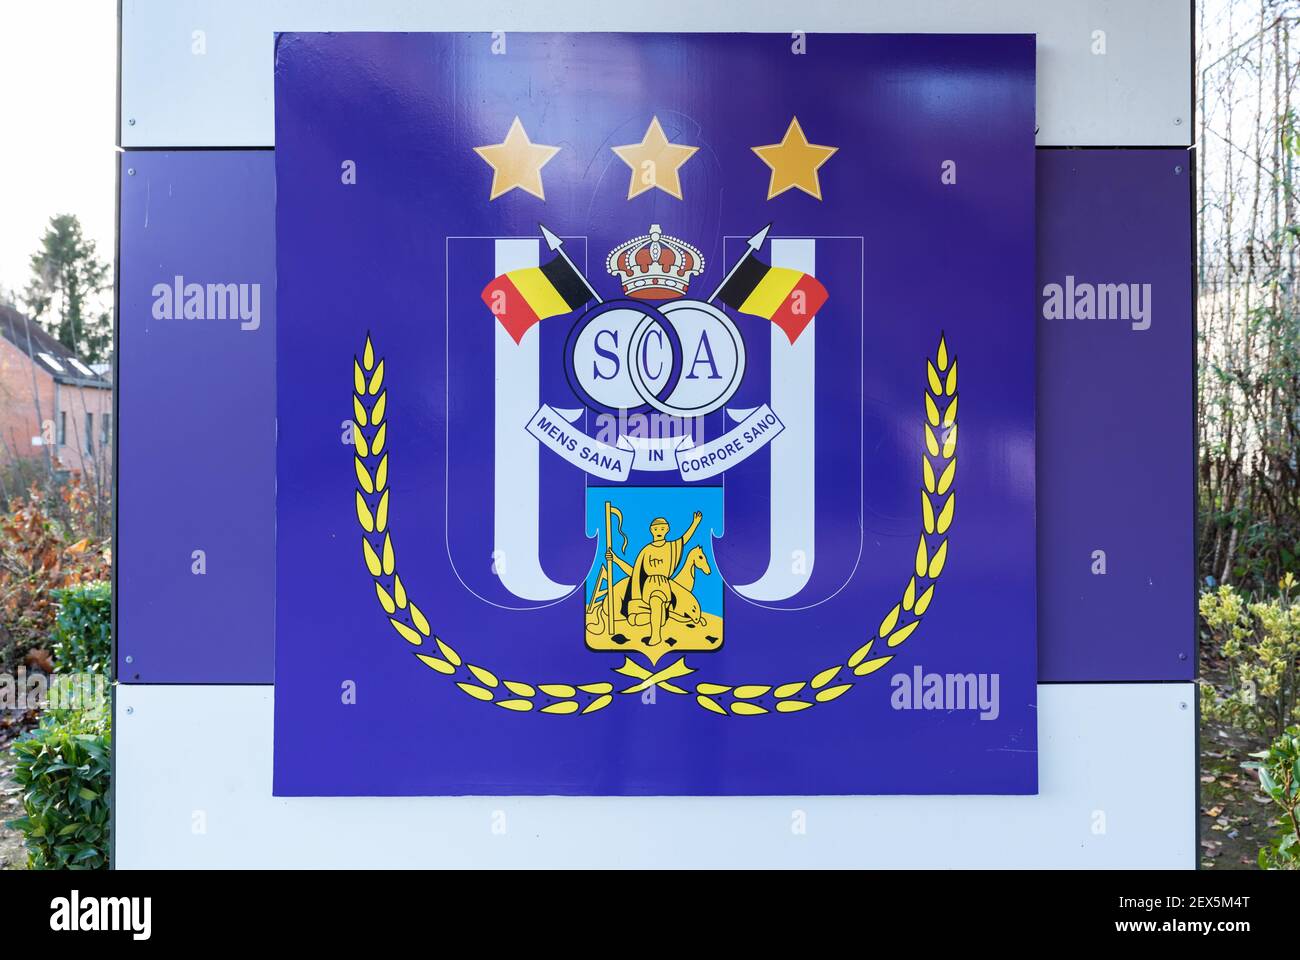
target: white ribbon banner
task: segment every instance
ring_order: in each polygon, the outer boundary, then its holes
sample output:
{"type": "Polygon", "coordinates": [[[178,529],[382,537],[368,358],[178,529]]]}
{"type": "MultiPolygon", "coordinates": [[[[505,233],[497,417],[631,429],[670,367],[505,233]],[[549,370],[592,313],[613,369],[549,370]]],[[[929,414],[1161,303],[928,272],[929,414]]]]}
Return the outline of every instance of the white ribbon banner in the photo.
{"type": "Polygon", "coordinates": [[[690,436],[673,436],[661,438],[640,438],[623,435],[618,438],[618,449],[633,451],[635,456],[633,470],[660,472],[677,470],[676,453],[678,449],[689,449],[694,442],[690,436]]]}
{"type": "Polygon", "coordinates": [[[676,436],[659,439],[619,437],[618,446],[613,446],[593,438],[572,423],[572,418],[543,403],[525,427],[539,443],[591,475],[613,481],[626,481],[634,470],[663,471],[676,469],[685,481],[708,479],[743,461],[764,447],[784,430],[784,425],[767,404],[747,411],[727,411],[738,424],[718,438],[695,447],[690,436],[676,436]]]}
{"type": "MultiPolygon", "coordinates": [[[[679,472],[684,480],[690,481],[710,478],[745,460],[764,447],[784,430],[784,425],[766,403],[747,413],[733,429],[713,440],[687,450],[678,449],[677,454],[679,472]]],[[[734,418],[738,416],[737,412],[727,411],[734,418]]]]}
{"type": "Polygon", "coordinates": [[[634,458],[633,450],[622,450],[594,439],[573,425],[548,404],[542,404],[526,426],[526,431],[542,444],[584,471],[607,480],[626,481],[630,475],[634,458]]]}

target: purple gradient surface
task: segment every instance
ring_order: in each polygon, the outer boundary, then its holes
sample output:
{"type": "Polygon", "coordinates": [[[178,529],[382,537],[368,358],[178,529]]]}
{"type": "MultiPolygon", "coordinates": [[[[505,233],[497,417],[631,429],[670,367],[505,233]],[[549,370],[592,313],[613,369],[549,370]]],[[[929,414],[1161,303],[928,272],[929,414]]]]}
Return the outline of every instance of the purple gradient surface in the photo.
{"type": "MultiPolygon", "coordinates": [[[[273,330],[274,298],[263,300],[263,330],[255,335],[199,322],[151,321],[151,287],[175,275],[268,283],[273,279],[273,156],[268,152],[132,151],[123,163],[138,175],[123,178],[119,593],[120,651],[119,675],[125,683],[268,683],[272,682],[273,484],[263,480],[273,458],[273,330]],[[206,580],[190,574],[190,552],[202,543],[214,558],[206,580]],[[230,410],[252,431],[230,428],[230,410]]],[[[1185,150],[1037,151],[1039,288],[1070,273],[1081,279],[1152,281],[1156,315],[1149,331],[1078,321],[1039,321],[1039,679],[1050,681],[1186,680],[1192,676],[1191,491],[1190,477],[1191,315],[1185,250],[1189,228],[1187,187],[1172,168],[1188,165],[1185,150]],[[1091,552],[1104,547],[1109,552],[1106,578],[1091,575],[1091,552]],[[1138,424],[1169,423],[1150,443],[1151,431],[1133,429],[1138,424]]]]}
{"type": "Polygon", "coordinates": [[[1191,169],[1187,150],[1040,150],[1038,154],[1038,290],[1073,276],[1077,284],[1150,283],[1150,328],[1138,331],[1125,319],[1043,319],[1041,297],[1038,341],[1039,676],[1044,681],[1164,681],[1192,679],[1195,667],[1193,453],[1194,336],[1191,296],[1191,169]],[[1094,551],[1105,552],[1106,574],[1094,575],[1094,551]]]}
{"type": "Polygon", "coordinates": [[[127,683],[240,683],[269,681],[273,670],[275,362],[274,156],[269,152],[138,152],[128,153],[121,164],[119,426],[117,476],[118,678],[127,683]],[[155,319],[153,286],[174,284],[177,276],[198,284],[206,284],[260,284],[260,328],[244,330],[238,319],[155,319]],[[206,574],[194,574],[194,551],[204,551],[206,574]]]}
{"type": "MultiPolygon", "coordinates": [[[[277,58],[278,494],[275,789],[278,795],[1033,793],[1036,789],[1034,494],[1034,265],[1033,41],[1031,37],[818,36],[816,56],[790,56],[788,38],[753,35],[511,35],[509,57],[492,57],[486,35],[283,35],[277,58]],[[842,699],[795,715],[723,719],[663,690],[651,706],[630,695],[588,718],[518,714],[472,700],[418,661],[387,624],[362,561],[350,450],[339,443],[338,422],[350,416],[352,363],[369,331],[386,362],[392,523],[403,578],[439,633],[474,662],[527,682],[617,680],[622,657],[583,648],[581,596],[532,611],[503,610],[473,599],[454,574],[444,543],[459,514],[443,509],[445,476],[462,468],[446,456],[447,367],[445,324],[493,324],[487,312],[459,312],[456,290],[492,279],[446,277],[446,237],[534,236],[540,219],[562,236],[586,236],[596,257],[656,222],[698,244],[721,277],[724,236],[746,236],[770,220],[778,236],[863,236],[860,276],[826,270],[833,303],[817,321],[865,324],[861,351],[830,351],[816,378],[852,386],[863,424],[838,440],[863,451],[862,513],[818,522],[832,558],[839,538],[861,545],[862,558],[844,591],[808,610],[772,612],[730,596],[723,649],[691,659],[699,680],[775,683],[812,676],[860,647],[907,586],[918,532],[925,362],[944,331],[962,369],[959,504],[947,568],[925,623],[886,670],[861,680],[842,699]],[[890,707],[891,675],[924,670],[1000,675],[1000,716],[987,722],[971,711],[900,711],[890,707]],[[517,114],[536,142],[564,145],[546,169],[546,202],[517,191],[490,204],[486,168],[471,147],[497,142],[517,114]],[[652,114],[700,155],[682,170],[683,202],[656,190],[628,200],[628,171],[608,147],[639,140],[652,114]],[[812,139],[840,147],[821,172],[825,203],[794,191],[767,201],[768,172],[749,148],[779,139],[794,114],[812,139]],[[943,160],[959,161],[959,186],[940,183],[943,160]],[[340,162],[356,161],[357,185],[340,185],[340,162]],[[341,686],[351,682],[358,702],[342,703],[341,686]]],[[[762,544],[767,502],[741,494],[723,506],[742,566],[747,543],[762,544]]],[[[542,537],[581,555],[582,520],[544,512],[542,537]]],[[[478,455],[490,457],[491,406],[482,409],[478,455]]]]}

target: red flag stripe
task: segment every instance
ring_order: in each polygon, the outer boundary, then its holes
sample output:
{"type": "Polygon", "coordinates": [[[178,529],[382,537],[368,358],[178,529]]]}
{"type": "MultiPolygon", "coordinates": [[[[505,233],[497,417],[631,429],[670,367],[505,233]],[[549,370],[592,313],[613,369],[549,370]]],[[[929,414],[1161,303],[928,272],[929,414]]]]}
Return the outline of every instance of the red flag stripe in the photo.
{"type": "Polygon", "coordinates": [[[507,274],[503,274],[495,279],[485,287],[481,295],[484,303],[499,321],[515,342],[519,343],[528,329],[538,322],[540,318],[507,274]]]}
{"type": "Polygon", "coordinates": [[[824,286],[813,275],[803,274],[770,319],[786,333],[789,341],[793,344],[828,298],[828,294],[824,286]]]}

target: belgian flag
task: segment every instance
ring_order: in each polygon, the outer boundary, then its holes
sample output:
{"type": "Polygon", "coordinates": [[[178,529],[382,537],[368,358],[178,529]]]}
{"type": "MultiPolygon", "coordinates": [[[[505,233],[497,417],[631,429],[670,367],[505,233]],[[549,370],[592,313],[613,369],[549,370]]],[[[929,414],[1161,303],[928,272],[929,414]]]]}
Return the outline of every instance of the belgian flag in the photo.
{"type": "Polygon", "coordinates": [[[781,326],[792,345],[828,298],[827,289],[813,276],[794,269],[771,266],[752,255],[742,260],[718,293],[718,299],[736,311],[766,318],[781,326]]]}
{"type": "Polygon", "coordinates": [[[481,298],[518,344],[528,329],[540,320],[573,311],[592,299],[592,294],[582,278],[563,256],[558,255],[544,265],[513,270],[497,277],[482,290],[481,298]]]}

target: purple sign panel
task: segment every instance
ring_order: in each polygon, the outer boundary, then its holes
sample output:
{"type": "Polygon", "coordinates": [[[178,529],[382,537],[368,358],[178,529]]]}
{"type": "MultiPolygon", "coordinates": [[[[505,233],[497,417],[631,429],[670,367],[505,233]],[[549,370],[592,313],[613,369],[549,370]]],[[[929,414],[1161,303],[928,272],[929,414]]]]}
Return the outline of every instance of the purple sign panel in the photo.
{"type": "Polygon", "coordinates": [[[1040,679],[1048,681],[1190,680],[1194,676],[1193,409],[1194,338],[1191,293],[1191,173],[1187,151],[1175,150],[1040,151],[1038,164],[1039,390],[1039,497],[1040,679]]]}
{"type": "Polygon", "coordinates": [[[147,152],[131,152],[122,157],[120,194],[118,532],[117,540],[118,676],[123,682],[168,683],[267,682],[272,672],[274,585],[274,191],[273,156],[268,152],[147,152]]]}
{"type": "Polygon", "coordinates": [[[276,56],[277,458],[275,791],[281,795],[1035,793],[1034,44],[1031,36],[285,34],[276,56]]]}
{"type": "MultiPolygon", "coordinates": [[[[1187,267],[1169,254],[1187,247],[1190,228],[1186,152],[1181,150],[1037,151],[1039,316],[1039,678],[1052,681],[1185,680],[1191,676],[1192,588],[1186,575],[1193,546],[1184,516],[1191,507],[1185,460],[1192,429],[1179,427],[1192,392],[1190,363],[1192,317],[1187,267]],[[1087,278],[1098,260],[1106,260],[1138,286],[1128,315],[1080,317],[1105,275],[1087,278]],[[1110,430],[1133,410],[1154,405],[1170,443],[1117,445],[1134,433],[1110,430]],[[1076,307],[1049,319],[1042,316],[1057,291],[1076,307]],[[1070,400],[1082,391],[1091,398],[1086,409],[1070,400]],[[1151,376],[1161,377],[1161,390],[1147,390],[1151,376]],[[1151,325],[1140,316],[1152,304],[1151,325]]],[[[121,487],[119,507],[131,522],[120,541],[121,678],[127,682],[272,682],[273,483],[259,483],[247,464],[267,469],[273,446],[273,338],[245,330],[235,311],[215,324],[185,321],[184,292],[176,310],[175,276],[202,283],[205,301],[210,276],[260,288],[260,328],[273,325],[273,159],[268,152],[128,152],[123,163],[122,273],[123,469],[132,482],[121,487]],[[154,286],[168,285],[174,323],[154,322],[154,286]],[[233,403],[250,429],[248,445],[221,420],[233,403]],[[210,553],[215,543],[221,561],[196,574],[193,549],[210,553]],[[135,425],[159,422],[168,420],[166,445],[135,425]],[[215,406],[216,383],[240,385],[215,406]],[[241,485],[239,499],[215,493],[241,485]],[[170,502],[170,514],[150,505],[170,502]],[[204,379],[211,389],[189,389],[204,379]]]]}

